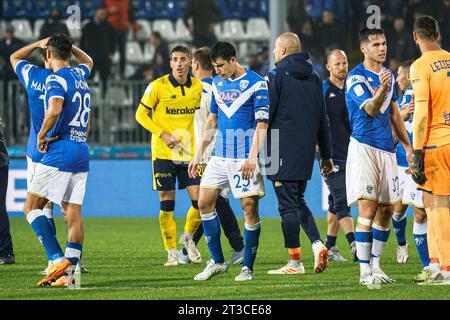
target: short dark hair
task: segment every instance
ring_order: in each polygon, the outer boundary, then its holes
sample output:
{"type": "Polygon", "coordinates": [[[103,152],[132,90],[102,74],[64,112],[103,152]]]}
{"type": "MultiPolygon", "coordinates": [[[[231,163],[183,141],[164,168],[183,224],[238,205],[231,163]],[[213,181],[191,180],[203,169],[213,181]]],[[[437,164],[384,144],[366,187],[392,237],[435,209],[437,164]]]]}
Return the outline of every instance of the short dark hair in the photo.
{"type": "Polygon", "coordinates": [[[409,72],[410,68],[414,61],[415,60],[408,60],[404,61],[399,64],[399,68],[401,67],[405,69],[409,72]]]}
{"type": "Polygon", "coordinates": [[[175,46],[171,51],[170,54],[170,58],[172,58],[172,54],[175,52],[181,52],[187,54],[188,58],[191,59],[191,51],[187,47],[180,45],[179,46],[175,46]]]}
{"type": "Polygon", "coordinates": [[[60,59],[65,61],[70,59],[71,53],[73,43],[71,39],[67,36],[63,34],[56,34],[51,37],[48,42],[47,45],[48,50],[51,51],[55,58],[60,59]]]}
{"type": "Polygon", "coordinates": [[[385,35],[385,34],[384,30],[380,28],[381,29],[373,28],[375,29],[370,29],[366,27],[365,27],[359,31],[359,40],[360,44],[362,44],[368,41],[369,41],[370,36],[375,35],[385,35]]]}
{"type": "Polygon", "coordinates": [[[213,68],[210,57],[210,48],[206,47],[201,47],[203,48],[200,48],[195,51],[193,56],[198,63],[200,64],[201,68],[208,71],[212,71],[214,69],[213,68]]]}
{"type": "Polygon", "coordinates": [[[419,38],[427,40],[436,40],[438,39],[438,35],[439,29],[437,20],[431,16],[421,16],[415,21],[414,26],[414,30],[419,38]]]}
{"type": "Polygon", "coordinates": [[[232,60],[230,59],[237,56],[236,50],[234,46],[231,43],[227,42],[218,42],[211,48],[210,57],[211,61],[213,61],[213,62],[219,58],[221,58],[227,61],[228,61],[232,60]]]}

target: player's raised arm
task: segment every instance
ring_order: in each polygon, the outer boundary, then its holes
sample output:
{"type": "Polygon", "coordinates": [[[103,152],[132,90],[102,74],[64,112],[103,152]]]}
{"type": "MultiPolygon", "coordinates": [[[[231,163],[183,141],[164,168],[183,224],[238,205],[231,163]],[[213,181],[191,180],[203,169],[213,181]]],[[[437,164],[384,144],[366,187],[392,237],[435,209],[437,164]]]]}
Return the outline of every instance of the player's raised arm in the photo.
{"type": "Polygon", "coordinates": [[[72,45],[72,53],[77,61],[81,64],[82,64],[86,65],[89,69],[91,71],[93,67],[93,61],[91,57],[81,49],[74,45],[72,45]]]}
{"type": "Polygon", "coordinates": [[[386,69],[381,73],[379,78],[380,80],[380,86],[378,90],[373,97],[373,98],[366,102],[363,108],[370,116],[375,117],[381,109],[388,90],[390,86],[389,82],[392,80],[392,75],[390,71],[386,69]]]}
{"type": "Polygon", "coordinates": [[[14,70],[16,70],[16,66],[20,61],[25,60],[37,49],[42,48],[40,49],[45,49],[49,38],[45,38],[23,47],[12,54],[11,54],[10,58],[10,62],[14,70]]]}

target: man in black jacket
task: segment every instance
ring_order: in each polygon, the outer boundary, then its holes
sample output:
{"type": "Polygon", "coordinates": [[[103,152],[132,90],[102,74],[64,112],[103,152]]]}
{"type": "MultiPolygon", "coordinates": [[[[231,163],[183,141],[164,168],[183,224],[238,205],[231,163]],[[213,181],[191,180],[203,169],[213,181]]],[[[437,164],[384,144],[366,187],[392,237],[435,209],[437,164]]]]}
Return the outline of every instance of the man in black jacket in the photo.
{"type": "Polygon", "coordinates": [[[8,168],[9,160],[4,138],[2,130],[2,122],[0,117],[0,265],[5,264],[15,264],[15,258],[13,252],[13,246],[11,238],[10,231],[9,219],[6,210],[6,194],[8,182],[8,168]]]}
{"type": "Polygon", "coordinates": [[[217,41],[214,31],[215,24],[221,20],[223,16],[215,0],[190,0],[187,5],[183,17],[183,22],[193,36],[193,47],[199,48],[205,46],[212,47],[217,41]],[[188,19],[192,18],[192,24],[191,26],[188,19]]]}
{"type": "Polygon", "coordinates": [[[114,32],[111,26],[106,20],[107,14],[105,6],[99,6],[97,9],[92,21],[86,24],[83,29],[80,44],[80,48],[90,55],[95,63],[95,64],[90,76],[91,80],[99,70],[99,72],[103,87],[103,96],[105,96],[107,86],[107,82],[110,75],[112,63],[112,58],[115,50],[114,37],[114,32]],[[99,40],[99,35],[101,35],[101,40],[99,40]]]}
{"type": "Polygon", "coordinates": [[[268,172],[268,177],[273,183],[278,201],[278,207],[281,218],[281,224],[285,242],[285,247],[289,250],[290,259],[288,264],[278,269],[269,271],[269,274],[301,274],[305,273],[301,257],[300,239],[299,234],[301,224],[311,241],[315,259],[314,268],[315,272],[322,272],[328,265],[328,252],[321,240],[320,235],[312,214],[305,201],[304,197],[307,181],[311,179],[314,160],[316,143],[319,145],[321,154],[321,170],[324,175],[330,173],[333,169],[329,123],[322,92],[322,84],[318,75],[314,72],[307,53],[300,53],[301,44],[297,35],[292,33],[285,33],[279,36],[275,44],[274,53],[277,67],[269,73],[268,78],[271,105],[269,123],[269,154],[273,156],[278,148],[279,156],[278,162],[279,168],[276,173],[268,172]],[[272,138],[276,129],[279,133],[279,142],[272,138]]]}

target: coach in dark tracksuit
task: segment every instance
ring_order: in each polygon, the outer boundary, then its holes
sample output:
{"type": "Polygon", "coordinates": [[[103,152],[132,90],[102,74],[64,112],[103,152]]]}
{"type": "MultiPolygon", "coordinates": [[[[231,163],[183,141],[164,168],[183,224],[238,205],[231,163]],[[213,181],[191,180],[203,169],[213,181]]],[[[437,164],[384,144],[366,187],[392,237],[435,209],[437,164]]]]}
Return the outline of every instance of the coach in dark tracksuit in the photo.
{"type": "Polygon", "coordinates": [[[15,260],[13,252],[13,247],[10,233],[10,229],[9,220],[6,210],[6,196],[8,181],[8,171],[9,159],[8,155],[2,130],[2,122],[0,118],[0,265],[5,264],[11,264],[15,263],[15,260]]]}
{"type": "Polygon", "coordinates": [[[301,261],[301,254],[299,233],[301,225],[312,242],[315,259],[315,272],[321,272],[328,266],[327,251],[321,240],[320,235],[312,214],[305,201],[304,196],[306,186],[312,175],[316,144],[320,147],[321,159],[321,169],[324,175],[330,173],[333,168],[329,123],[323,98],[321,81],[318,75],[314,72],[307,53],[300,53],[301,42],[294,33],[284,33],[276,40],[274,52],[277,67],[269,73],[268,79],[271,105],[269,123],[269,155],[274,156],[276,148],[279,148],[279,159],[271,159],[278,162],[279,170],[275,173],[267,170],[268,177],[273,183],[278,201],[278,207],[281,218],[281,224],[285,242],[285,246],[289,249],[290,261],[286,266],[276,270],[269,271],[270,274],[304,273],[301,261]],[[274,128],[279,130],[279,141],[272,141],[274,128]]]}

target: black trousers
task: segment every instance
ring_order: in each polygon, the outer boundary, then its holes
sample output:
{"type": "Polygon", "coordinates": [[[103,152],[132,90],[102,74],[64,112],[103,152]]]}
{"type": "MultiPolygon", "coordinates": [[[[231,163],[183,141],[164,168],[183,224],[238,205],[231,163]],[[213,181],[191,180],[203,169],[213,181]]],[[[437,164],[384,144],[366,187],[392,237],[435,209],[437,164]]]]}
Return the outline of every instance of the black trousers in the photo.
{"type": "Polygon", "coordinates": [[[300,235],[299,237],[300,226],[303,228],[311,243],[321,240],[320,234],[312,213],[305,201],[304,194],[307,185],[307,181],[273,181],[273,184],[278,201],[278,207],[279,213],[282,219],[282,227],[286,248],[295,248],[300,246],[300,235]]]}
{"type": "Polygon", "coordinates": [[[119,62],[120,70],[121,77],[124,78],[125,74],[126,56],[126,47],[128,35],[128,31],[124,31],[116,30],[114,32],[115,46],[116,50],[119,50],[119,54],[120,58],[119,62]]]}
{"type": "Polygon", "coordinates": [[[6,211],[6,196],[8,181],[8,166],[3,166],[5,167],[0,167],[0,256],[7,256],[13,253],[13,246],[10,231],[10,227],[8,215],[6,211]]]}

